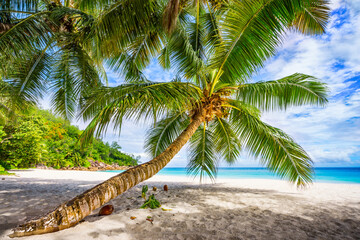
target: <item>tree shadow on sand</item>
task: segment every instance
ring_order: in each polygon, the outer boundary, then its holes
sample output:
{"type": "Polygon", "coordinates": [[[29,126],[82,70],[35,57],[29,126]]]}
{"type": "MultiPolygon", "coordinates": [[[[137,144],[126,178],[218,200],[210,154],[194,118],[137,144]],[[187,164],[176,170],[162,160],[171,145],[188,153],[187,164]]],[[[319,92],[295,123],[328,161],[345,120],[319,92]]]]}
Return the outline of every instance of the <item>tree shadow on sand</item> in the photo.
{"type": "MultiPolygon", "coordinates": [[[[103,235],[107,237],[116,237],[125,234],[133,239],[143,239],[147,237],[154,239],[360,239],[360,230],[359,209],[346,206],[320,206],[307,204],[306,200],[296,195],[286,194],[272,190],[262,190],[225,187],[219,184],[215,188],[213,184],[189,185],[182,187],[169,183],[169,192],[162,191],[163,182],[142,183],[110,202],[115,208],[114,215],[102,217],[97,216],[98,210],[94,211],[92,215],[85,218],[85,222],[92,225],[86,232],[88,238],[96,238],[103,235]],[[150,210],[138,210],[144,200],[139,198],[143,184],[157,187],[156,198],[166,206],[191,206],[196,211],[164,211],[160,209],[150,210]],[[258,207],[260,201],[271,201],[285,208],[289,206],[298,204],[304,210],[306,217],[290,210],[290,214],[279,213],[276,209],[263,209],[258,207]],[[151,223],[140,217],[133,221],[129,219],[129,213],[140,212],[152,215],[155,222],[151,223]],[[258,205],[241,202],[246,198],[258,201],[258,205]],[[100,223],[104,221],[113,223],[105,230],[100,223]],[[208,201],[210,196],[214,201],[208,201]]],[[[85,181],[60,180],[24,179],[20,181],[9,178],[1,182],[0,189],[0,237],[14,227],[28,219],[35,218],[48,212],[64,201],[68,200],[98,183],[85,181]]],[[[62,239],[56,233],[47,235],[52,239],[62,239]]],[[[74,233],[74,228],[65,231],[74,233]]]]}

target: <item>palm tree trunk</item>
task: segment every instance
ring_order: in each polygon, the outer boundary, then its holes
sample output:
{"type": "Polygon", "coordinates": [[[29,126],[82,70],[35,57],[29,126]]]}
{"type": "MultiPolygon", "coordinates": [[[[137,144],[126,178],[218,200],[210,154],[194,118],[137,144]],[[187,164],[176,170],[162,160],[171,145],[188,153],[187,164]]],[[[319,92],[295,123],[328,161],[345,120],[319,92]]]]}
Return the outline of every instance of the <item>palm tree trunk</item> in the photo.
{"type": "Polygon", "coordinates": [[[137,166],[119,174],[96,186],[77,196],[73,199],[62,204],[53,211],[40,219],[32,220],[14,229],[10,237],[17,237],[41,234],[53,232],[68,228],[75,225],[81,220],[90,214],[94,210],[100,207],[127,190],[151,177],[167,165],[168,162],[175,156],[191,137],[204,120],[203,113],[198,113],[193,117],[193,121],[188,126],[165,151],[150,161],[146,163],[137,166]]]}

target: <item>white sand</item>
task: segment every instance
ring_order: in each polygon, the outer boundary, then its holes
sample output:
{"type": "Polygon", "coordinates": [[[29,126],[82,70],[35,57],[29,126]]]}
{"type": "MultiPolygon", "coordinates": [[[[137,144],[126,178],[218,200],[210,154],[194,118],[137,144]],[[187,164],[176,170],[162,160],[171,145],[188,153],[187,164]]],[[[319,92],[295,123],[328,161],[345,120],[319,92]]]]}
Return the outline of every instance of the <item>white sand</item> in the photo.
{"type": "MultiPolygon", "coordinates": [[[[96,210],[81,223],[72,228],[55,233],[21,238],[31,240],[40,239],[44,240],[53,239],[59,240],[68,239],[74,240],[89,239],[360,239],[360,184],[339,184],[317,183],[305,190],[298,190],[293,186],[284,181],[256,179],[242,179],[230,180],[218,179],[217,184],[200,184],[190,178],[169,176],[156,176],[145,182],[151,190],[153,185],[159,189],[155,193],[164,208],[172,210],[166,212],[161,209],[138,209],[144,201],[140,198],[142,185],[138,185],[110,202],[115,207],[115,211],[112,215],[99,217],[96,210]],[[164,184],[169,185],[169,191],[165,192],[161,190],[164,184]],[[146,220],[147,216],[153,216],[153,224],[146,220]],[[131,220],[130,216],[135,216],[136,220],[131,220]]],[[[113,173],[97,172],[63,171],[45,170],[16,171],[17,177],[0,176],[0,190],[0,239],[10,239],[7,235],[11,233],[10,229],[27,220],[43,214],[58,206],[62,202],[68,200],[98,183],[114,175],[113,173]]]]}

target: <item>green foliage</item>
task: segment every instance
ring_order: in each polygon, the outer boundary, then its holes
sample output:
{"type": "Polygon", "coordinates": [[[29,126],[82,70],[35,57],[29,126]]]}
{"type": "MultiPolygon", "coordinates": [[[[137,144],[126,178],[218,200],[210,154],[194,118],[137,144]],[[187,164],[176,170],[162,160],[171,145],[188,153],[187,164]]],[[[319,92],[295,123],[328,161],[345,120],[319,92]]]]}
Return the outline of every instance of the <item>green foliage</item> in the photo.
{"type": "Polygon", "coordinates": [[[148,208],[155,209],[161,207],[161,205],[159,201],[155,199],[155,198],[154,194],[153,194],[149,196],[148,200],[144,201],[146,202],[139,208],[144,209],[148,208]]]}
{"type": "MultiPolygon", "coordinates": [[[[15,175],[15,173],[10,173],[6,171],[0,171],[0,175],[15,175]]],[[[1,169],[1,165],[0,167],[1,169]]]]}
{"type": "Polygon", "coordinates": [[[144,185],[142,188],[142,196],[140,197],[144,198],[145,201],[144,204],[139,208],[144,209],[148,208],[155,209],[161,207],[161,205],[159,201],[155,199],[155,198],[154,194],[150,195],[148,199],[146,201],[146,194],[148,191],[148,185],[144,185]]]}
{"type": "Polygon", "coordinates": [[[4,126],[0,126],[0,141],[2,141],[3,137],[7,135],[6,134],[4,130],[4,126]]]}
{"type": "Polygon", "coordinates": [[[100,139],[95,139],[93,144],[82,150],[78,142],[82,132],[75,126],[70,125],[69,122],[59,117],[54,116],[50,111],[35,109],[30,110],[30,114],[19,117],[17,123],[9,123],[5,125],[0,125],[0,165],[6,169],[17,168],[26,168],[33,167],[40,164],[55,168],[81,166],[86,167],[90,166],[89,160],[95,160],[109,164],[116,163],[121,166],[126,165],[126,166],[137,165],[137,159],[133,156],[120,152],[121,147],[115,142],[110,145],[101,141],[100,139]]]}
{"type": "Polygon", "coordinates": [[[217,167],[218,159],[216,155],[216,151],[214,143],[215,141],[215,137],[212,131],[208,128],[205,123],[197,129],[195,133],[190,140],[189,149],[189,162],[187,166],[188,173],[195,175],[200,175],[200,182],[204,176],[207,175],[213,180],[215,179],[217,171],[217,167]]]}
{"type": "Polygon", "coordinates": [[[146,185],[145,184],[142,188],[142,199],[143,197],[146,201],[146,194],[148,190],[148,186],[146,185]]]}
{"type": "Polygon", "coordinates": [[[189,123],[189,118],[187,114],[183,113],[179,113],[175,112],[170,114],[157,122],[156,125],[148,130],[145,142],[145,149],[154,157],[155,157],[165,150],[176,138],[186,127],[189,123]]]}
{"type": "Polygon", "coordinates": [[[7,150],[8,154],[8,161],[11,166],[23,168],[24,167],[29,167],[32,165],[38,164],[40,161],[44,142],[43,141],[43,133],[38,125],[33,121],[26,121],[21,121],[19,125],[14,129],[13,138],[5,142],[3,147],[7,150]]]}

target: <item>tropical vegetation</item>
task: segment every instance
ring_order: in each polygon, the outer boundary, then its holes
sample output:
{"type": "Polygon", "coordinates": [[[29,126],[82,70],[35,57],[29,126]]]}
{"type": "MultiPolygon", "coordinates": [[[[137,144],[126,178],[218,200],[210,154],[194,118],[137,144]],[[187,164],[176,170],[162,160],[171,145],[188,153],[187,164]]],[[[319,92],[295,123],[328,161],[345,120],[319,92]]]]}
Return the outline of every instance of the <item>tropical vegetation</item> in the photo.
{"type": "Polygon", "coordinates": [[[90,167],[89,160],[103,162],[107,164],[112,164],[116,163],[121,166],[130,166],[137,165],[137,159],[133,156],[120,152],[121,147],[114,141],[111,145],[99,139],[94,139],[93,144],[85,148],[81,148],[79,141],[82,131],[77,127],[72,125],[67,121],[60,117],[56,117],[49,110],[40,110],[36,108],[32,108],[26,115],[18,116],[15,122],[8,122],[4,125],[0,124],[0,169],[28,168],[37,166],[38,165],[50,167],[57,169],[64,167],[90,167]]]}
{"type": "Polygon", "coordinates": [[[312,163],[308,154],[287,134],[261,120],[261,113],[308,104],[323,106],[326,102],[327,87],[314,77],[298,73],[276,80],[256,82],[251,79],[272,55],[273,56],[289,30],[311,35],[324,33],[329,11],[326,0],[137,0],[80,0],[76,1],[23,1],[34,3],[36,8],[26,10],[25,4],[7,7],[26,16],[19,20],[16,13],[4,26],[0,38],[0,55],[6,62],[23,64],[8,64],[2,71],[3,78],[10,79],[10,92],[16,92],[3,98],[4,103],[15,96],[14,104],[18,101],[34,102],[46,90],[44,86],[50,86],[54,111],[69,118],[73,117],[77,109],[76,104],[80,100],[80,116],[91,121],[81,138],[83,143],[90,142],[94,136],[100,136],[111,126],[120,129],[125,118],[135,121],[153,121],[154,126],[148,132],[145,147],[154,158],[150,161],[128,170],[83,193],[42,218],[27,223],[14,230],[13,236],[22,236],[57,231],[74,225],[97,208],[128,189],[154,175],[168,163],[189,140],[189,172],[215,178],[218,161],[223,160],[232,164],[244,150],[259,160],[272,171],[300,186],[310,183],[312,178],[312,163]],[[162,67],[176,72],[176,77],[170,82],[150,82],[142,71],[155,57],[162,67]],[[117,72],[123,77],[125,83],[115,87],[109,87],[103,84],[106,80],[103,65],[117,72]]]}

